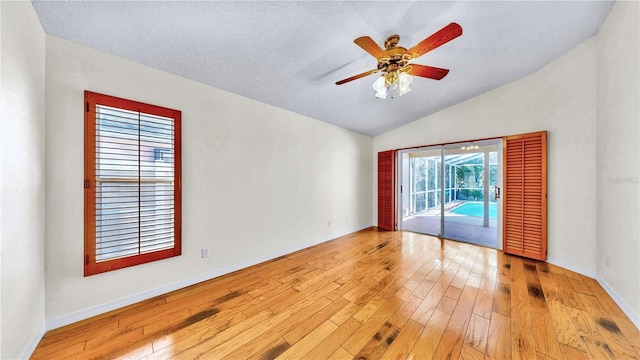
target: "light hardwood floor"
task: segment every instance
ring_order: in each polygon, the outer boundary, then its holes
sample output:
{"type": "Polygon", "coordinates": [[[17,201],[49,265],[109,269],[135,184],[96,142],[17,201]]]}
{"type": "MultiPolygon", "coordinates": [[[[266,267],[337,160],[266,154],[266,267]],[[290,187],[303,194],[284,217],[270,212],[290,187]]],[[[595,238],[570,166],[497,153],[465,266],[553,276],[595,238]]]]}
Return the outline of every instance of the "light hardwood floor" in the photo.
{"type": "Polygon", "coordinates": [[[595,280],[550,264],[506,255],[496,250],[405,232],[384,232],[371,228],[242,270],[47,333],[33,355],[33,359],[96,359],[119,358],[142,359],[353,359],[573,359],[640,359],[640,333],[595,280]]]}

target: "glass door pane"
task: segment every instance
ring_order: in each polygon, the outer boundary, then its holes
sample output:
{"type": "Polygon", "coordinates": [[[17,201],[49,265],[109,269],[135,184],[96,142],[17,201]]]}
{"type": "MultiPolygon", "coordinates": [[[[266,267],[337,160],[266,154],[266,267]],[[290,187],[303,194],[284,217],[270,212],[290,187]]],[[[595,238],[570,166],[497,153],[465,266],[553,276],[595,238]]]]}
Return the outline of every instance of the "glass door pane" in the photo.
{"type": "Polygon", "coordinates": [[[440,236],[441,222],[440,216],[441,206],[441,185],[442,181],[441,166],[441,149],[438,147],[405,151],[400,154],[401,168],[401,200],[400,229],[436,236],[440,236]]]}
{"type": "Polygon", "coordinates": [[[498,200],[495,195],[495,190],[499,183],[499,148],[496,140],[491,144],[483,143],[447,145],[444,150],[444,159],[445,187],[443,192],[445,200],[444,209],[443,234],[444,238],[462,241],[495,248],[500,248],[498,241],[498,200]]]}

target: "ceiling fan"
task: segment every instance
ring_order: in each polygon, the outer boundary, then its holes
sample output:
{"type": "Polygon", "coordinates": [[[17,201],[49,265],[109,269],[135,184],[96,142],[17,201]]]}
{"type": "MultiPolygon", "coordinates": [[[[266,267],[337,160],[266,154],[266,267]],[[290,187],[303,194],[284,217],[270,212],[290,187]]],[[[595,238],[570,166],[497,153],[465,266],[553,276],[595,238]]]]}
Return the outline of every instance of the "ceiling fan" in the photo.
{"type": "Polygon", "coordinates": [[[381,71],[383,75],[374,82],[373,87],[378,98],[386,98],[387,94],[399,90],[399,94],[402,95],[410,91],[409,85],[412,80],[410,75],[439,80],[443,78],[448,74],[449,70],[440,68],[410,63],[411,61],[440,46],[456,38],[462,34],[462,29],[459,24],[452,22],[408,50],[403,47],[397,45],[400,37],[396,35],[389,36],[384,42],[385,50],[381,49],[368,35],[354,39],[355,43],[378,60],[377,68],[336,82],[337,86],[381,71]]]}

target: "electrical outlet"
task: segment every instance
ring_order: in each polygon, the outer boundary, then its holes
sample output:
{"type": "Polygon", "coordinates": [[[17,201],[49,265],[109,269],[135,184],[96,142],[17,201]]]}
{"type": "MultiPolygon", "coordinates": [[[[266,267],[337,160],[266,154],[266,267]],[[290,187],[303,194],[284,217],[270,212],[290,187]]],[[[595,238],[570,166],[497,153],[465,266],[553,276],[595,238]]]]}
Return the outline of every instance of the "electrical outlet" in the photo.
{"type": "Polygon", "coordinates": [[[202,248],[201,251],[201,257],[204,258],[208,257],[209,255],[209,249],[207,248],[202,248]]]}
{"type": "Polygon", "coordinates": [[[330,220],[328,222],[328,227],[331,227],[331,223],[332,224],[330,220]]]}
{"type": "Polygon", "coordinates": [[[611,260],[609,255],[606,255],[605,258],[605,266],[608,268],[610,268],[611,264],[611,260]]]}

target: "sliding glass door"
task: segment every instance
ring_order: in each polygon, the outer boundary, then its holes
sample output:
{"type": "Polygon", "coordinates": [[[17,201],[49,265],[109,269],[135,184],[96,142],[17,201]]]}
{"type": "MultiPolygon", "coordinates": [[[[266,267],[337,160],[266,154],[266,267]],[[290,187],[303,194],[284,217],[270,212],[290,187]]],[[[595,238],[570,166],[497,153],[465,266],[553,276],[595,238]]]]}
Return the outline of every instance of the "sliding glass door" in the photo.
{"type": "Polygon", "coordinates": [[[423,148],[400,151],[398,155],[400,167],[399,176],[399,214],[398,224],[401,230],[410,231],[497,248],[501,248],[501,204],[500,200],[501,174],[501,140],[485,141],[423,148]]]}
{"type": "Polygon", "coordinates": [[[441,182],[441,148],[432,149],[427,148],[411,152],[402,152],[401,157],[402,170],[401,195],[402,204],[397,208],[402,209],[400,223],[402,229],[436,236],[440,236],[441,222],[440,216],[441,182]]]}
{"type": "Polygon", "coordinates": [[[498,143],[481,145],[475,144],[459,144],[447,146],[443,149],[444,155],[444,167],[450,176],[450,180],[453,185],[449,201],[449,205],[443,215],[443,237],[477,244],[494,248],[499,248],[498,213],[498,192],[499,187],[498,154],[498,143]]]}

